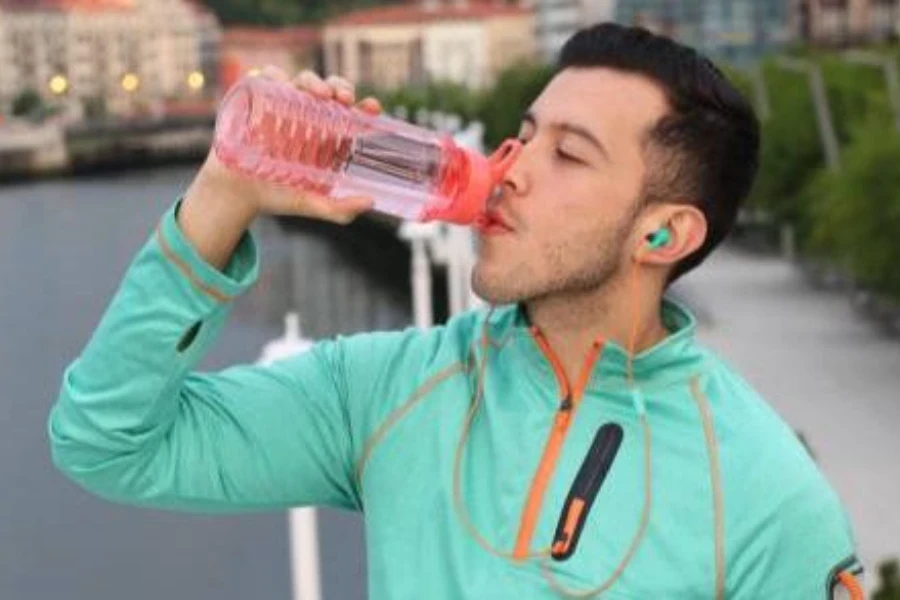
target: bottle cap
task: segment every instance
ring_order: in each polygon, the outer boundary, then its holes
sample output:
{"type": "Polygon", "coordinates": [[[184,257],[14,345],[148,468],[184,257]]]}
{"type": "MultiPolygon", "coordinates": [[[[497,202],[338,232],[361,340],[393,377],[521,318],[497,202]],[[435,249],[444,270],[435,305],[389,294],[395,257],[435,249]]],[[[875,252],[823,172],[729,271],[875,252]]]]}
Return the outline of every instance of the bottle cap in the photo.
{"type": "Polygon", "coordinates": [[[522,143],[516,139],[508,139],[488,158],[474,151],[466,150],[466,154],[469,160],[470,172],[469,179],[466,185],[449,205],[429,215],[430,218],[467,226],[475,221],[480,214],[484,212],[486,202],[494,187],[500,184],[507,170],[512,166],[522,149],[522,143]]]}

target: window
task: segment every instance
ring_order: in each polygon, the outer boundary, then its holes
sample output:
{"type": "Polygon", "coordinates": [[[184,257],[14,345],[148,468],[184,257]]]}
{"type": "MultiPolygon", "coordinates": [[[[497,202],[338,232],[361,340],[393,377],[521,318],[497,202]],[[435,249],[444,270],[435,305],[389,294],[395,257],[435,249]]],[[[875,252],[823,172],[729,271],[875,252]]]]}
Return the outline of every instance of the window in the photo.
{"type": "Polygon", "coordinates": [[[871,33],[877,40],[884,40],[889,38],[896,34],[899,14],[898,13],[898,0],[873,0],[870,11],[870,25],[871,33]]]}
{"type": "Polygon", "coordinates": [[[359,80],[362,85],[371,85],[373,81],[373,53],[372,44],[367,41],[358,41],[359,67],[359,80]]]}
{"type": "Polygon", "coordinates": [[[823,41],[834,43],[842,43],[847,39],[849,32],[849,14],[847,8],[847,0],[819,0],[821,9],[820,20],[820,29],[818,37],[823,41]]]}

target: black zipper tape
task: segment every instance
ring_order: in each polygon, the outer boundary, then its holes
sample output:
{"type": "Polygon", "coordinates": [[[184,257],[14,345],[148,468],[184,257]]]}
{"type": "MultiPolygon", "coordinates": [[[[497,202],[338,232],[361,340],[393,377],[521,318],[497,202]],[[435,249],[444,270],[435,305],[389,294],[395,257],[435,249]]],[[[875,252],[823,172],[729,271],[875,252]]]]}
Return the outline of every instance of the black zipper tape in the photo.
{"type": "Polygon", "coordinates": [[[607,476],[620,447],[624,435],[622,427],[615,423],[608,423],[599,428],[587,455],[574,481],[562,510],[554,538],[551,555],[554,559],[560,561],[568,559],[575,551],[583,528],[592,505],[607,476]],[[566,531],[567,524],[570,520],[569,514],[578,501],[581,506],[574,528],[570,531],[566,531]]]}

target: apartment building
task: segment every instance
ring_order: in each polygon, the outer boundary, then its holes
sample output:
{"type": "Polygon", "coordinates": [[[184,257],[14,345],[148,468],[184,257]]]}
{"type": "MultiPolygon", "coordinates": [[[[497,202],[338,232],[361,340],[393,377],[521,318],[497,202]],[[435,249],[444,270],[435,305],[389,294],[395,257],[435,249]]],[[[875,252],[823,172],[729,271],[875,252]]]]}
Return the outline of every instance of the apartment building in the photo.
{"type": "Polygon", "coordinates": [[[796,34],[800,39],[817,44],[838,46],[857,43],[878,42],[897,38],[900,28],[900,0],[793,0],[792,5],[792,20],[796,34]]]}
{"type": "Polygon", "coordinates": [[[0,23],[0,40],[6,40],[5,49],[9,60],[3,62],[4,75],[0,77],[0,103],[6,105],[25,89],[33,89],[46,98],[82,103],[100,102],[112,113],[149,110],[169,99],[207,93],[215,81],[218,47],[219,25],[213,14],[196,3],[186,0],[1,0],[3,13],[0,23]]]}
{"type": "Polygon", "coordinates": [[[715,59],[737,62],[753,60],[766,53],[783,47],[793,39],[789,4],[790,0],[618,0],[615,11],[615,19],[619,22],[644,26],[652,30],[668,35],[694,47],[715,59]]]}
{"type": "Polygon", "coordinates": [[[490,85],[501,70],[518,61],[533,59],[536,54],[533,11],[521,4],[511,4],[497,0],[424,0],[404,4],[354,11],[336,18],[326,24],[323,35],[325,70],[342,74],[359,83],[385,89],[434,81],[447,81],[478,89],[490,85]]]}
{"type": "Polygon", "coordinates": [[[552,62],[555,58],[563,44],[579,29],[589,24],[614,20],[617,0],[537,0],[534,6],[536,25],[536,34],[540,55],[546,62],[552,62]]]}
{"type": "Polygon", "coordinates": [[[319,28],[308,26],[282,28],[250,27],[232,27],[224,29],[221,46],[221,82],[223,90],[228,88],[245,73],[270,65],[275,66],[289,73],[295,73],[304,69],[310,69],[321,72],[322,68],[321,43],[321,32],[319,28]]]}
{"type": "Polygon", "coordinates": [[[12,64],[12,48],[8,38],[7,29],[4,25],[8,16],[4,12],[4,7],[0,3],[0,114],[7,110],[11,101],[11,91],[15,85],[15,78],[16,72],[12,64]]]}

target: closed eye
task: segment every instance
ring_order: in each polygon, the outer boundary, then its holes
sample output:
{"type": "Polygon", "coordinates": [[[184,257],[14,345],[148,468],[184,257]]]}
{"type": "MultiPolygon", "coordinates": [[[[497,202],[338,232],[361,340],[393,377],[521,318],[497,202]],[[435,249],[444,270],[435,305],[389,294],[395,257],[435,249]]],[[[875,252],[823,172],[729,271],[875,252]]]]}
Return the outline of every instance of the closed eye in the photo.
{"type": "Polygon", "coordinates": [[[564,161],[573,163],[584,164],[582,161],[574,156],[567,153],[560,149],[556,149],[555,153],[558,158],[564,161]]]}

